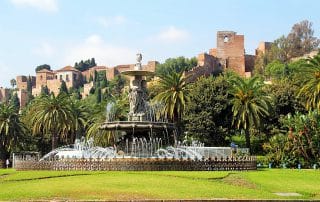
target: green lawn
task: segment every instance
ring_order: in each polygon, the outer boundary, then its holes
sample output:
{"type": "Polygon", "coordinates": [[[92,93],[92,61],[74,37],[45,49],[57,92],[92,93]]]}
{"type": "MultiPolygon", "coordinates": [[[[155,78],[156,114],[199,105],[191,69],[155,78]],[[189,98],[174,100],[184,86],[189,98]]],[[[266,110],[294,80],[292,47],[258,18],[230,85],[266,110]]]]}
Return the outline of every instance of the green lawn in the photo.
{"type": "Polygon", "coordinates": [[[175,172],[171,171],[149,172],[93,172],[87,171],[83,172],[79,171],[24,171],[6,170],[0,169],[0,200],[61,199],[68,199],[72,200],[79,199],[87,200],[100,199],[110,200],[141,199],[211,199],[215,198],[260,199],[320,199],[320,170],[293,170],[269,169],[245,172],[175,172]],[[277,196],[274,192],[293,192],[301,194],[303,196],[287,197],[277,196]]]}

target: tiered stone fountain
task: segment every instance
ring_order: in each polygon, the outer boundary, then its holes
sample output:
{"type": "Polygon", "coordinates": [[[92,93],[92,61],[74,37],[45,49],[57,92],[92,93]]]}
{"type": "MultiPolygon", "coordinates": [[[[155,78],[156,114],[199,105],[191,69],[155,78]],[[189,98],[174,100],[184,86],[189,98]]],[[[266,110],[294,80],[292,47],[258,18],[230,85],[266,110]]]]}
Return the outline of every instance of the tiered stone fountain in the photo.
{"type": "Polygon", "coordinates": [[[104,130],[121,131],[125,131],[128,135],[126,136],[137,136],[146,137],[148,132],[152,135],[155,133],[164,132],[167,134],[174,129],[174,124],[167,121],[168,120],[161,110],[154,110],[156,109],[155,105],[150,105],[148,101],[147,91],[147,87],[146,76],[153,76],[154,72],[143,70],[141,64],[142,56],[139,52],[137,55],[137,62],[132,70],[125,71],[120,74],[122,74],[130,77],[130,86],[128,99],[129,99],[130,108],[127,121],[114,121],[107,117],[106,122],[100,128],[104,130]]]}

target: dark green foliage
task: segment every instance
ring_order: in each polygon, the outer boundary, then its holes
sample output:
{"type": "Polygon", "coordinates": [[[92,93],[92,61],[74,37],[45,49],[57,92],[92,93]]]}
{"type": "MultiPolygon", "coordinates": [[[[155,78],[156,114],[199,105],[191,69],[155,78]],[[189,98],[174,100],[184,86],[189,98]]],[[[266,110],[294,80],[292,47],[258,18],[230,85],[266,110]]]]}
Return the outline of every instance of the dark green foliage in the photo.
{"type": "Polygon", "coordinates": [[[28,92],[32,92],[32,77],[30,76],[28,76],[27,81],[27,90],[28,92]]]}
{"type": "Polygon", "coordinates": [[[269,142],[264,145],[265,150],[268,152],[268,156],[269,160],[274,162],[275,165],[285,164],[289,167],[296,167],[298,163],[301,163],[303,167],[310,168],[315,164],[320,165],[320,122],[320,114],[316,111],[311,111],[305,114],[300,113],[296,113],[292,116],[290,114],[284,117],[280,120],[283,130],[284,131],[275,136],[271,138],[269,142]]]}
{"type": "Polygon", "coordinates": [[[74,66],[74,68],[78,69],[79,71],[83,71],[82,72],[87,70],[91,68],[92,67],[96,66],[95,59],[93,58],[91,59],[89,59],[85,61],[81,60],[78,64],[77,61],[74,66]]]}
{"type": "Polygon", "coordinates": [[[20,107],[20,103],[17,93],[14,93],[12,97],[11,98],[10,103],[17,112],[19,111],[20,107]]]}
{"type": "Polygon", "coordinates": [[[94,74],[94,78],[95,78],[94,80],[96,88],[100,87],[103,88],[107,87],[108,85],[107,79],[106,76],[106,71],[98,71],[100,72],[95,71],[94,74]]]}
{"type": "Polygon", "coordinates": [[[171,72],[173,71],[178,73],[182,72],[187,71],[196,66],[197,64],[197,60],[196,58],[192,58],[190,59],[182,57],[177,57],[179,58],[170,58],[165,61],[165,63],[159,64],[157,65],[156,70],[156,75],[167,75],[171,72]]]}
{"type": "Polygon", "coordinates": [[[102,99],[102,97],[101,88],[98,88],[97,90],[96,99],[97,103],[101,103],[102,99]]]}
{"type": "Polygon", "coordinates": [[[49,93],[49,90],[47,86],[42,86],[41,89],[41,95],[49,95],[50,91],[49,93]]]}
{"type": "Polygon", "coordinates": [[[95,87],[92,87],[89,92],[89,94],[94,94],[95,92],[95,87]]]}
{"type": "Polygon", "coordinates": [[[114,79],[110,81],[110,87],[111,91],[114,96],[120,96],[121,92],[122,94],[122,89],[123,89],[126,82],[126,80],[120,75],[116,75],[114,79]]]}
{"type": "Polygon", "coordinates": [[[26,128],[24,124],[20,121],[20,116],[17,110],[14,105],[8,105],[1,103],[0,104],[0,160],[4,161],[5,159],[9,158],[10,152],[15,151],[16,147],[20,140],[20,138],[26,134],[26,128]]]}
{"type": "Polygon", "coordinates": [[[15,79],[11,79],[10,82],[10,83],[13,89],[16,85],[17,84],[15,79]]]}
{"type": "Polygon", "coordinates": [[[188,136],[190,136],[205,143],[205,145],[210,146],[222,146],[227,144],[226,138],[229,134],[229,130],[231,127],[231,107],[228,101],[228,94],[227,90],[229,85],[224,76],[212,77],[212,76],[207,78],[203,77],[201,78],[190,87],[189,92],[190,101],[186,106],[186,112],[184,117],[185,127],[188,136]]]}
{"type": "Polygon", "coordinates": [[[51,69],[50,65],[46,64],[42,64],[44,65],[40,65],[36,67],[35,72],[37,72],[43,69],[51,70],[51,69]]]}
{"type": "Polygon", "coordinates": [[[68,90],[66,84],[64,80],[62,80],[61,83],[59,90],[59,93],[64,93],[68,94],[68,90]]]}

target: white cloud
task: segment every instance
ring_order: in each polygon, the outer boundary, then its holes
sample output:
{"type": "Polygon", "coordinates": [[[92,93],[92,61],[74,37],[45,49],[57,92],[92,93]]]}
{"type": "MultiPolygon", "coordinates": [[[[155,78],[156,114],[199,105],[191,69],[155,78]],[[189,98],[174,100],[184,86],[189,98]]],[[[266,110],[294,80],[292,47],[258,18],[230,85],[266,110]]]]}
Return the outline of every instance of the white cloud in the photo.
{"type": "Polygon", "coordinates": [[[39,47],[33,49],[32,52],[36,55],[44,57],[51,57],[55,54],[55,50],[53,46],[50,43],[46,42],[42,42],[39,47]]]}
{"type": "Polygon", "coordinates": [[[15,6],[28,7],[32,7],[42,11],[50,12],[54,12],[58,11],[58,7],[57,0],[10,0],[15,6]]]}
{"type": "Polygon", "coordinates": [[[98,64],[99,65],[113,66],[121,64],[128,64],[135,63],[135,59],[136,51],[126,47],[122,47],[106,43],[99,35],[94,34],[86,38],[82,44],[67,48],[65,54],[66,54],[64,63],[71,65],[77,61],[89,59],[94,57],[98,64]]]}
{"type": "Polygon", "coordinates": [[[119,16],[106,17],[102,16],[95,18],[95,21],[99,24],[106,28],[112,26],[125,24],[127,22],[127,18],[124,16],[119,15],[119,16]]]}
{"type": "Polygon", "coordinates": [[[170,26],[170,27],[162,31],[154,36],[150,37],[149,40],[164,43],[172,43],[185,41],[188,39],[189,39],[190,34],[186,31],[181,29],[179,29],[174,26],[170,26]]]}

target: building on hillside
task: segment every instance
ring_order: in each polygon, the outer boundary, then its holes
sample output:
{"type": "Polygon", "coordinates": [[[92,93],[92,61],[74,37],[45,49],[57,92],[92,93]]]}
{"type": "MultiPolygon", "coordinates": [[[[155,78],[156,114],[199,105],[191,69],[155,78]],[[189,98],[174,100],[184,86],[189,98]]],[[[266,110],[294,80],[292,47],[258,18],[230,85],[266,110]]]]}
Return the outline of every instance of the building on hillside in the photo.
{"type": "Polygon", "coordinates": [[[256,50],[255,51],[255,55],[257,56],[261,54],[264,54],[271,49],[273,43],[271,42],[260,42],[256,50]]]}
{"type": "Polygon", "coordinates": [[[28,80],[30,77],[31,81],[31,86],[33,89],[36,85],[36,77],[34,76],[27,76],[19,75],[21,76],[16,76],[17,87],[20,91],[22,89],[27,90],[28,80]]]}
{"type": "Polygon", "coordinates": [[[0,87],[0,103],[7,103],[9,99],[9,94],[10,90],[6,88],[0,87]]]}
{"type": "Polygon", "coordinates": [[[92,81],[89,83],[84,84],[83,89],[83,91],[81,95],[82,95],[82,98],[85,98],[89,95],[90,91],[94,85],[93,81],[92,81]]]}
{"type": "Polygon", "coordinates": [[[87,70],[82,72],[82,75],[86,82],[91,82],[90,80],[90,76],[94,81],[95,73],[94,74],[95,70],[97,72],[106,71],[106,75],[107,73],[107,72],[109,68],[108,68],[105,66],[95,66],[93,67],[92,67],[87,70]]]}
{"type": "Polygon", "coordinates": [[[36,87],[32,89],[32,93],[35,97],[36,96],[40,95],[42,87],[47,86],[50,92],[53,92],[56,96],[59,92],[60,87],[62,81],[65,81],[67,88],[75,88],[79,86],[81,84],[82,78],[81,72],[73,67],[69,66],[67,66],[63,68],[56,71],[55,71],[44,69],[41,70],[36,73],[36,87]]]}
{"type": "MultiPolygon", "coordinates": [[[[97,71],[97,72],[104,71],[106,72],[106,76],[107,80],[112,80],[123,71],[132,70],[135,64],[126,64],[122,65],[118,65],[113,67],[100,66],[96,66],[89,69],[83,72],[82,73],[82,74],[88,83],[90,80],[90,76],[93,80],[94,78],[94,72],[97,71]]],[[[156,61],[147,61],[149,62],[145,65],[142,65],[142,68],[149,71],[155,71],[156,67],[156,65],[159,63],[156,61]]]]}
{"type": "MultiPolygon", "coordinates": [[[[250,55],[245,53],[244,42],[244,35],[237,35],[237,33],[233,31],[217,31],[217,47],[209,50],[209,53],[202,53],[198,55],[198,63],[196,67],[185,73],[189,77],[188,81],[192,82],[201,76],[206,76],[214,74],[216,72],[222,71],[230,69],[242,76],[249,77],[251,76],[254,68],[255,59],[256,55],[250,55]]],[[[264,42],[259,44],[259,46],[256,52],[259,51],[265,52],[265,50],[272,46],[270,42],[264,42]]]]}
{"type": "MultiPolygon", "coordinates": [[[[135,64],[127,64],[123,65],[119,65],[112,67],[101,66],[97,66],[90,68],[90,69],[83,72],[82,73],[83,77],[85,77],[87,82],[90,81],[90,76],[93,80],[94,78],[94,72],[97,71],[97,72],[104,71],[106,72],[106,77],[108,81],[113,80],[118,74],[119,76],[121,72],[129,70],[133,70],[135,64]]],[[[154,72],[158,63],[157,61],[147,61],[149,62],[145,65],[141,65],[144,70],[152,71],[154,72]]],[[[84,98],[88,96],[91,88],[93,87],[93,83],[86,83],[88,84],[84,84],[84,89],[82,93],[82,97],[84,98]]]]}

